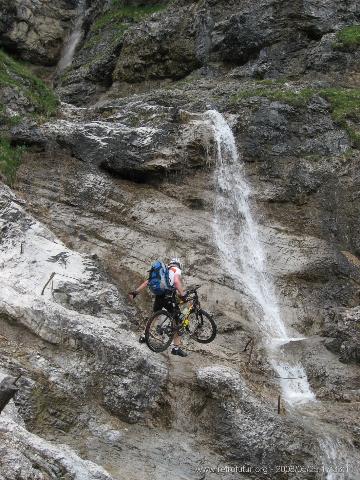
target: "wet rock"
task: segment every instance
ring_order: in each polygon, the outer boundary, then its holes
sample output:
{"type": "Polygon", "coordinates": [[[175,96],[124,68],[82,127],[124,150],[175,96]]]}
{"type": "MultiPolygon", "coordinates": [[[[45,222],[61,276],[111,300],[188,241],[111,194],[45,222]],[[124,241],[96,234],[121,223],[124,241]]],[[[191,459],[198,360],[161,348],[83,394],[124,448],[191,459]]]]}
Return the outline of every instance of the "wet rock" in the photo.
{"type": "MultiPolygon", "coordinates": [[[[345,152],[349,148],[350,143],[346,133],[335,124],[330,117],[326,104],[321,98],[318,102],[316,98],[303,110],[284,101],[258,100],[249,103],[250,110],[239,118],[239,127],[242,132],[246,128],[246,135],[241,140],[243,151],[248,160],[253,159],[262,160],[268,164],[264,166],[264,173],[276,175],[282,167],[276,162],[272,167],[274,172],[268,171],[271,166],[271,158],[288,157],[289,161],[293,158],[295,163],[291,181],[289,181],[289,188],[303,188],[310,193],[316,191],[319,186],[315,174],[305,171],[301,164],[301,158],[311,155],[327,156],[338,155],[345,152]]],[[[291,191],[286,191],[286,198],[291,197],[291,191]]],[[[257,97],[255,90],[253,96],[257,97]]]]}
{"type": "Polygon", "coordinates": [[[55,85],[59,86],[57,91],[63,100],[75,104],[93,101],[96,95],[106,90],[112,84],[112,73],[114,69],[117,57],[122,46],[123,40],[118,31],[112,23],[100,29],[96,28],[96,19],[103,15],[109,15],[108,9],[109,5],[98,2],[92,2],[88,9],[78,14],[82,16],[82,37],[71,64],[62,71],[58,71],[55,80],[55,85]]]}
{"type": "MultiPolygon", "coordinates": [[[[245,466],[249,464],[251,473],[257,478],[266,478],[269,472],[275,472],[277,465],[289,464],[293,462],[300,466],[316,465],[317,446],[310,432],[298,425],[295,429],[291,418],[285,419],[275,413],[276,405],[271,406],[263,399],[257,399],[248,387],[239,373],[232,369],[220,366],[211,366],[198,370],[197,379],[201,387],[205,389],[215,402],[207,407],[212,410],[214,417],[213,427],[218,446],[230,461],[242,462],[245,466]]],[[[312,478],[311,473],[298,475],[294,474],[294,478],[312,478]]],[[[277,475],[287,478],[286,473],[282,475],[278,470],[277,475]]]]}
{"type": "Polygon", "coordinates": [[[4,379],[3,379],[0,384],[0,413],[1,413],[9,402],[13,397],[17,391],[18,389],[14,383],[14,379],[10,379],[12,378],[8,377],[4,379]]]}
{"type": "Polygon", "coordinates": [[[0,9],[2,20],[0,26],[0,41],[5,47],[25,60],[45,65],[55,65],[60,57],[63,40],[70,26],[75,13],[75,1],[68,0],[64,0],[55,5],[51,1],[43,0],[39,2],[31,0],[24,1],[15,1],[10,7],[6,1],[0,2],[0,9]]]}
{"type": "Polygon", "coordinates": [[[325,344],[329,350],[336,353],[341,361],[345,363],[360,363],[360,332],[359,328],[360,316],[360,307],[355,307],[350,309],[340,309],[336,311],[329,312],[324,324],[324,333],[328,338],[325,344]]]}
{"type": "Polygon", "coordinates": [[[220,56],[224,56],[234,63],[243,64],[248,61],[246,67],[242,69],[243,75],[247,75],[262,78],[308,74],[313,70],[327,73],[329,67],[333,70],[339,71],[356,69],[356,57],[346,56],[334,50],[334,41],[324,39],[326,35],[348,24],[357,23],[359,15],[358,6],[353,2],[349,2],[348,8],[342,8],[334,2],[329,2],[318,4],[311,2],[295,3],[290,9],[286,2],[279,1],[274,3],[263,1],[256,5],[255,10],[245,2],[242,7],[241,12],[237,13],[226,22],[220,24],[221,33],[217,46],[220,56]],[[242,41],[242,37],[246,32],[247,37],[242,41]]]}
{"type": "Polygon", "coordinates": [[[351,71],[357,72],[358,68],[360,51],[357,50],[350,52],[337,46],[337,41],[336,34],[330,33],[323,36],[317,44],[310,47],[307,57],[305,66],[306,70],[331,73],[334,75],[336,72],[351,71]]]}
{"type": "MultiPolygon", "coordinates": [[[[99,110],[92,111],[92,118],[88,119],[86,111],[72,119],[61,119],[39,125],[29,122],[24,122],[10,131],[14,142],[38,146],[50,151],[60,147],[68,149],[76,158],[90,165],[90,169],[98,167],[120,177],[142,182],[162,181],[169,174],[177,172],[185,173],[190,169],[199,169],[207,163],[205,147],[197,143],[188,127],[173,120],[174,108],[153,102],[148,104],[136,101],[127,105],[124,110],[115,102],[108,103],[99,110]]],[[[67,111],[65,106],[63,113],[67,111]]]]}
{"type": "Polygon", "coordinates": [[[217,23],[212,33],[212,46],[215,56],[226,62],[237,65],[241,65],[258,56],[262,48],[274,43],[280,39],[279,23],[279,19],[275,10],[273,2],[262,1],[255,5],[245,4],[239,8],[239,6],[234,4],[235,12],[233,15],[227,16],[224,20],[217,23]]]}
{"type": "Polygon", "coordinates": [[[92,2],[88,9],[83,13],[83,38],[76,52],[71,65],[58,75],[55,82],[58,86],[57,91],[64,100],[79,105],[84,103],[91,103],[113,83],[113,73],[124,44],[125,38],[135,25],[148,17],[152,12],[165,7],[166,1],[163,6],[156,2],[147,2],[145,6],[144,2],[135,1],[128,3],[112,3],[92,2]]]}
{"type": "Polygon", "coordinates": [[[231,2],[224,10],[222,0],[202,2],[178,2],[168,5],[165,10],[151,16],[141,13],[141,5],[130,7],[139,12],[132,15],[114,11],[113,15],[120,14],[119,23],[110,21],[108,6],[102,6],[95,2],[85,15],[84,28],[84,40],[75,54],[73,64],[58,78],[58,91],[64,99],[79,105],[83,102],[89,103],[106,90],[114,81],[119,83],[122,95],[130,84],[140,84],[136,87],[140,91],[149,89],[144,82],[182,79],[193,72],[202,77],[221,76],[232,67],[232,77],[274,78],[304,75],[315,77],[321,73],[326,78],[336,73],[341,77],[344,71],[357,72],[358,50],[345,50],[337,47],[336,32],[347,25],[357,24],[359,20],[359,10],[356,2],[351,0],[345,9],[332,2],[320,6],[310,3],[297,3],[289,8],[287,2],[262,0],[254,6],[251,2],[231,2]]]}
{"type": "Polygon", "coordinates": [[[303,111],[302,106],[280,101],[261,100],[254,97],[244,102],[244,107],[240,107],[243,114],[238,117],[239,140],[240,148],[247,162],[251,162],[248,167],[251,175],[256,174],[261,179],[262,187],[259,197],[270,201],[268,210],[275,211],[290,209],[297,220],[292,222],[292,230],[301,224],[302,231],[327,239],[332,242],[335,238],[339,245],[348,244],[349,251],[357,251],[357,239],[353,225],[353,208],[358,209],[352,200],[357,184],[356,176],[352,173],[355,166],[357,153],[352,154],[350,138],[347,133],[338,126],[330,116],[326,102],[315,95],[303,111]],[[337,200],[333,193],[336,189],[342,199],[337,200]],[[289,207],[288,202],[294,203],[294,208],[289,207]],[[343,176],[340,171],[349,172],[343,176]],[[300,208],[304,214],[299,215],[300,208]]]}
{"type": "Polygon", "coordinates": [[[82,75],[78,81],[78,77],[72,77],[67,81],[63,81],[61,86],[56,89],[57,93],[66,101],[72,104],[77,105],[82,105],[86,102],[90,102],[97,98],[97,95],[105,90],[90,81],[83,80],[82,75]]]}
{"type": "Polygon", "coordinates": [[[317,398],[320,399],[340,401],[359,401],[359,374],[358,367],[345,365],[341,358],[339,361],[339,352],[332,349],[329,344],[334,339],[315,336],[309,338],[290,342],[284,347],[284,351],[291,355],[297,355],[301,362],[305,367],[312,387],[317,393],[317,398]]]}

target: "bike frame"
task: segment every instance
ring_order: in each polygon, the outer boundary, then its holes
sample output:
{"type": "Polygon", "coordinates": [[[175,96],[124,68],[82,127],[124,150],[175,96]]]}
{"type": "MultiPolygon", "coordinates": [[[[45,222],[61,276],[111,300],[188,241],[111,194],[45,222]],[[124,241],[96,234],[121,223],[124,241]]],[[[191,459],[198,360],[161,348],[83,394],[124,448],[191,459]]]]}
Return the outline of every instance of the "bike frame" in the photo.
{"type": "Polygon", "coordinates": [[[189,310],[186,316],[183,320],[179,328],[179,330],[182,328],[188,328],[190,324],[190,322],[189,318],[191,314],[192,313],[200,310],[201,308],[200,303],[197,292],[197,288],[192,289],[191,293],[193,296],[183,303],[189,303],[189,310]]]}
{"type": "Polygon", "coordinates": [[[146,342],[151,351],[158,352],[164,351],[171,343],[172,339],[175,334],[182,335],[187,333],[199,343],[210,343],[216,337],[216,325],[211,315],[201,309],[199,298],[197,291],[200,285],[188,290],[186,301],[182,301],[177,297],[176,292],[172,292],[168,297],[168,301],[172,303],[172,309],[171,313],[166,307],[156,312],[149,319],[147,323],[145,332],[146,342]],[[209,323],[210,331],[207,330],[205,338],[200,332],[204,324],[204,317],[209,323]],[[181,305],[183,305],[188,303],[188,312],[181,317],[181,305]],[[195,313],[196,319],[192,318],[190,323],[190,315],[195,313]],[[165,333],[167,336],[162,341],[161,336],[165,333]],[[154,346],[150,341],[151,337],[155,342],[154,346]],[[152,335],[152,325],[153,325],[155,335],[152,335]],[[153,323],[156,318],[159,323],[153,323]],[[163,318],[158,317],[163,314],[163,318]],[[169,319],[171,323],[167,323],[169,319]]]}

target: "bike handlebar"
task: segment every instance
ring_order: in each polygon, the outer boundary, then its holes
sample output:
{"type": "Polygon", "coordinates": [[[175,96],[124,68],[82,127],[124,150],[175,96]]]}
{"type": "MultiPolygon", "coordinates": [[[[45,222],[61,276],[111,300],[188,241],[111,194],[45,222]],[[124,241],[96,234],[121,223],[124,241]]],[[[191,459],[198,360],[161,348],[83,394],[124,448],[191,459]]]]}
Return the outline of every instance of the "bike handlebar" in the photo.
{"type": "Polygon", "coordinates": [[[187,290],[187,294],[190,294],[198,292],[196,291],[202,286],[198,285],[196,285],[191,288],[187,290]]]}

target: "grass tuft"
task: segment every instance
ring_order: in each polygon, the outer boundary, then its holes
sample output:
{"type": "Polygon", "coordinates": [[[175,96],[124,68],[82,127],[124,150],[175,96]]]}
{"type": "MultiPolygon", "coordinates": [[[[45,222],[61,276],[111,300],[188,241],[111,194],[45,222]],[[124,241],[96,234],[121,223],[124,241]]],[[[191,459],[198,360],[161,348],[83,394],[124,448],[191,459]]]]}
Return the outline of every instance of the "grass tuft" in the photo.
{"type": "Polygon", "coordinates": [[[337,46],[348,47],[356,47],[360,46],[360,25],[353,25],[342,28],[339,32],[338,30],[336,37],[337,41],[337,46]]]}
{"type": "Polygon", "coordinates": [[[278,88],[272,88],[269,86],[261,86],[250,89],[247,89],[239,92],[231,97],[230,101],[235,104],[243,100],[255,97],[264,97],[269,99],[275,101],[283,102],[295,106],[305,106],[308,102],[314,93],[313,89],[307,88],[295,91],[282,89],[278,88]]]}
{"type": "Polygon", "coordinates": [[[325,89],[321,89],[320,94],[331,104],[333,120],[344,128],[348,133],[355,148],[360,148],[360,132],[358,127],[360,120],[360,89],[332,88],[325,89]]]}
{"type": "Polygon", "coordinates": [[[22,146],[12,147],[9,141],[4,138],[0,138],[0,171],[1,175],[6,183],[11,186],[14,182],[16,177],[16,173],[21,163],[22,156],[26,148],[22,146]]]}

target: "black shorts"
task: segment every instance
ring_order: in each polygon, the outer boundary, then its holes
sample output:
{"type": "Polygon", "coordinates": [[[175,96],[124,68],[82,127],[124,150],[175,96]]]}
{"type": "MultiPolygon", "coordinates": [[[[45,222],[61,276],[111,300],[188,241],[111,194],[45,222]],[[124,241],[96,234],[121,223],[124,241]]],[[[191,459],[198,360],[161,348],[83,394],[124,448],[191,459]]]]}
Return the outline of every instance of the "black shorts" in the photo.
{"type": "Polygon", "coordinates": [[[170,296],[166,295],[156,295],[155,298],[153,306],[153,311],[156,312],[156,311],[164,309],[172,313],[174,308],[173,306],[172,299],[170,296]]]}
{"type": "Polygon", "coordinates": [[[170,294],[171,295],[159,295],[155,296],[155,298],[153,306],[153,312],[155,312],[164,309],[166,310],[176,318],[176,319],[180,317],[181,313],[178,303],[174,301],[174,297],[170,294]]]}

